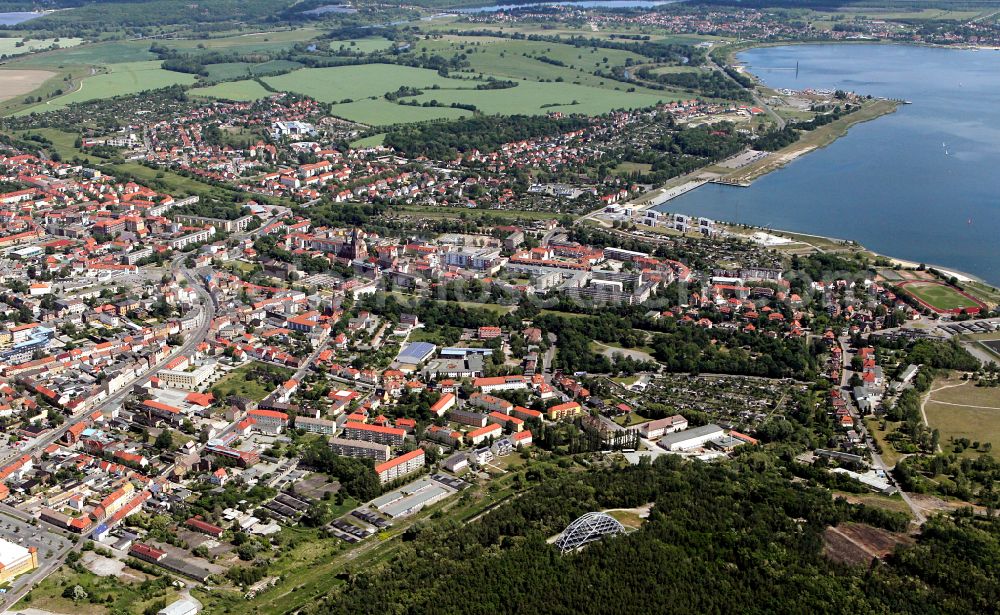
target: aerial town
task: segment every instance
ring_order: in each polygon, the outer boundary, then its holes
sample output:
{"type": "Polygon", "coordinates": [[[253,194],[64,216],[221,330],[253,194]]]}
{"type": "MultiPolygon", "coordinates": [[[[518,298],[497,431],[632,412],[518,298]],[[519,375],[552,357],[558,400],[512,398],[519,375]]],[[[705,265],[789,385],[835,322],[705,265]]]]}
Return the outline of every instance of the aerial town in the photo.
{"type": "MultiPolygon", "coordinates": [[[[197,196],[174,195],[76,163],[48,160],[7,148],[0,158],[1,181],[18,189],[1,194],[3,233],[2,419],[5,428],[0,489],[4,510],[38,529],[26,546],[10,543],[2,572],[20,588],[87,545],[126,561],[136,559],[202,583],[219,582],[233,568],[285,527],[322,522],[329,534],[351,546],[471,486],[486,484],[544,447],[549,455],[560,451],[560,426],[572,426],[589,442],[585,450],[618,452],[631,462],[667,454],[709,461],[757,444],[775,412],[806,412],[808,385],[785,386],[779,409],[767,378],[719,375],[707,398],[704,378],[663,374],[654,359],[669,353],[609,346],[604,371],[629,377],[615,378],[574,368],[552,319],[516,317],[531,306],[589,313],[611,306],[631,308],[647,347],[658,330],[702,330],[732,339],[813,345],[808,361],[832,384],[823,405],[831,426],[829,438],[802,458],[840,463],[845,474],[880,494],[898,491],[861,419],[883,414],[883,403],[911,384],[920,367],[908,364],[893,380],[875,348],[855,342],[869,336],[952,337],[954,330],[902,327],[930,313],[902,300],[890,283],[864,275],[789,283],[777,254],[713,221],[663,213],[628,203],[633,190],[564,184],[548,196],[561,203],[589,194],[595,220],[638,238],[730,238],[734,246],[702,270],[654,253],[581,243],[555,217],[514,225],[402,237],[315,221],[308,212],[319,196],[374,202],[462,201],[463,191],[482,184],[499,209],[514,189],[487,178],[508,166],[553,168],[599,154],[601,144],[635,120],[626,113],[589,128],[444,161],[409,160],[386,148],[336,148],[340,126],[321,119],[311,101],[276,96],[262,104],[219,104],[83,141],[83,147],[120,147],[157,167],[185,170],[246,193],[239,217],[215,218],[197,196]],[[239,148],[209,145],[205,132],[262,125],[275,139],[239,148]],[[453,298],[483,307],[483,295],[509,300],[453,326],[433,305],[453,298]],[[316,510],[333,496],[357,503],[335,519],[316,510]],[[669,398],[677,413],[650,419],[644,405],[669,398]],[[485,181],[460,180],[470,164],[482,169],[485,181]],[[149,518],[165,518],[168,532],[149,527],[149,518]],[[205,503],[216,493],[225,494],[225,508],[205,503]],[[371,471],[371,484],[343,477],[371,471]],[[365,460],[345,469],[337,459],[365,460]],[[322,475],[340,476],[340,491],[322,475]],[[302,152],[318,161],[296,164],[302,152]]],[[[773,374],[796,380],[809,369],[775,365],[773,374]]],[[[266,575],[244,587],[251,596],[275,580],[266,575]]],[[[662,110],[690,118],[696,103],[662,110]]],[[[1000,327],[997,319],[973,321],[984,332],[1000,327]]]]}
{"type": "MultiPolygon", "coordinates": [[[[869,130],[924,112],[919,100],[887,93],[871,80],[811,82],[821,56],[748,62],[745,53],[811,53],[780,43],[917,43],[930,49],[1000,44],[998,13],[927,8],[893,13],[714,3],[471,7],[246,0],[213,17],[220,0],[203,0],[178,14],[176,3],[151,0],[141,20],[133,1],[97,2],[90,17],[68,0],[51,0],[57,10],[0,25],[0,78],[46,72],[36,87],[0,100],[0,403],[0,611],[39,615],[187,615],[223,613],[583,613],[732,611],[734,595],[761,612],[839,608],[844,612],[992,612],[1000,538],[1000,403],[1000,293],[991,274],[992,250],[977,247],[988,211],[937,221],[974,255],[964,262],[931,251],[904,258],[870,241],[871,234],[923,237],[918,214],[871,218],[812,189],[777,204],[773,225],[753,196],[869,130]],[[807,209],[835,230],[825,231],[782,222],[807,209]],[[834,236],[846,218],[866,240],[834,236]],[[638,570],[675,581],[652,591],[638,570]]],[[[958,137],[933,134],[934,168],[970,163],[958,137]]],[[[845,178],[867,164],[856,154],[833,165],[845,178]]]]}

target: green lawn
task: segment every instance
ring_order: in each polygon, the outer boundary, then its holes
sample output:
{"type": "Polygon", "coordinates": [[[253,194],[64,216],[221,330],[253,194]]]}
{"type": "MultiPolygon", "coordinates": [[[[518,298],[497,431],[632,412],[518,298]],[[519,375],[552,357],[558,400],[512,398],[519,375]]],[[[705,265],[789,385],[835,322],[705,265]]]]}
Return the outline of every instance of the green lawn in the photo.
{"type": "Polygon", "coordinates": [[[634,412],[630,412],[621,416],[613,418],[614,422],[624,427],[632,427],[646,422],[648,420],[638,415],[634,412]]]}
{"type": "Polygon", "coordinates": [[[163,70],[159,61],[147,61],[143,62],[132,62],[110,65],[110,72],[100,74],[84,79],[79,90],[34,106],[18,113],[22,115],[33,111],[38,112],[60,109],[70,104],[127,94],[131,94],[178,84],[190,85],[195,82],[196,76],[163,70]]]}
{"type": "Polygon", "coordinates": [[[914,282],[906,284],[903,288],[908,293],[939,310],[945,310],[980,307],[976,302],[964,296],[953,288],[943,284],[914,282]]]}

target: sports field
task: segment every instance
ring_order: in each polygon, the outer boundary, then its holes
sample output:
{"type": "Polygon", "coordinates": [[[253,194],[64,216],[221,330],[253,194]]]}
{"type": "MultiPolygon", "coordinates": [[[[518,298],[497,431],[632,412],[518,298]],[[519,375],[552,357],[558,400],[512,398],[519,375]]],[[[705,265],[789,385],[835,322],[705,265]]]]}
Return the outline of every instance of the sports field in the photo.
{"type": "Polygon", "coordinates": [[[128,94],[180,84],[189,85],[195,83],[195,76],[160,69],[161,61],[146,61],[110,65],[110,73],[103,73],[84,79],[80,89],[38,105],[31,107],[19,114],[59,109],[71,104],[128,94]]]}
{"type": "Polygon", "coordinates": [[[956,313],[966,309],[979,310],[984,307],[981,303],[957,289],[942,283],[926,281],[910,281],[899,284],[902,289],[926,306],[940,313],[956,313]]]}
{"type": "MultiPolygon", "coordinates": [[[[948,443],[950,439],[965,437],[974,442],[990,442],[993,446],[991,453],[995,458],[1000,459],[1000,389],[987,387],[978,387],[971,381],[963,382],[957,379],[936,380],[924,408],[928,425],[941,431],[941,445],[945,452],[949,450],[948,443]]],[[[976,456],[980,454],[967,449],[965,455],[976,456]]]]}

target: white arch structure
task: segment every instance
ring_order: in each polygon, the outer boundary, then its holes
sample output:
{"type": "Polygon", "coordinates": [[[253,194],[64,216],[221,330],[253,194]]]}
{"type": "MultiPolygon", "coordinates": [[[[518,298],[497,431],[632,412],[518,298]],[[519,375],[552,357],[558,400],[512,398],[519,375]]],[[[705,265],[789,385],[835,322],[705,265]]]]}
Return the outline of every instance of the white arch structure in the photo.
{"type": "Polygon", "coordinates": [[[625,533],[625,528],[619,521],[607,513],[599,512],[589,512],[570,523],[554,543],[560,550],[562,554],[575,550],[589,543],[600,539],[605,536],[625,533]]]}

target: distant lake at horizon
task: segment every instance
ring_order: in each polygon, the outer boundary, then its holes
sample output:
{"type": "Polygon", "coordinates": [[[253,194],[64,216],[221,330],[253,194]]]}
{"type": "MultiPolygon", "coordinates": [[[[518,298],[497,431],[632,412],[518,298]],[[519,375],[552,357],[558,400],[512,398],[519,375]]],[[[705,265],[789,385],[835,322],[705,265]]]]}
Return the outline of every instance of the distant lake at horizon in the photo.
{"type": "Polygon", "coordinates": [[[738,54],[741,60],[770,87],[797,89],[847,89],[862,94],[910,100],[914,104],[900,106],[896,113],[853,126],[847,135],[825,148],[807,154],[743,188],[709,184],[658,206],[658,210],[705,216],[713,219],[855,240],[878,253],[960,270],[1000,285],[1000,52],[873,44],[825,44],[759,48],[738,54]]]}
{"type": "Polygon", "coordinates": [[[558,0],[548,2],[533,2],[521,4],[497,4],[486,6],[462,8],[454,10],[455,13],[484,13],[517,9],[552,6],[577,6],[581,8],[651,8],[667,4],[677,3],[684,0],[558,0]]]}
{"type": "Polygon", "coordinates": [[[44,13],[38,12],[0,12],[0,25],[16,25],[44,15],[44,13]]]}

